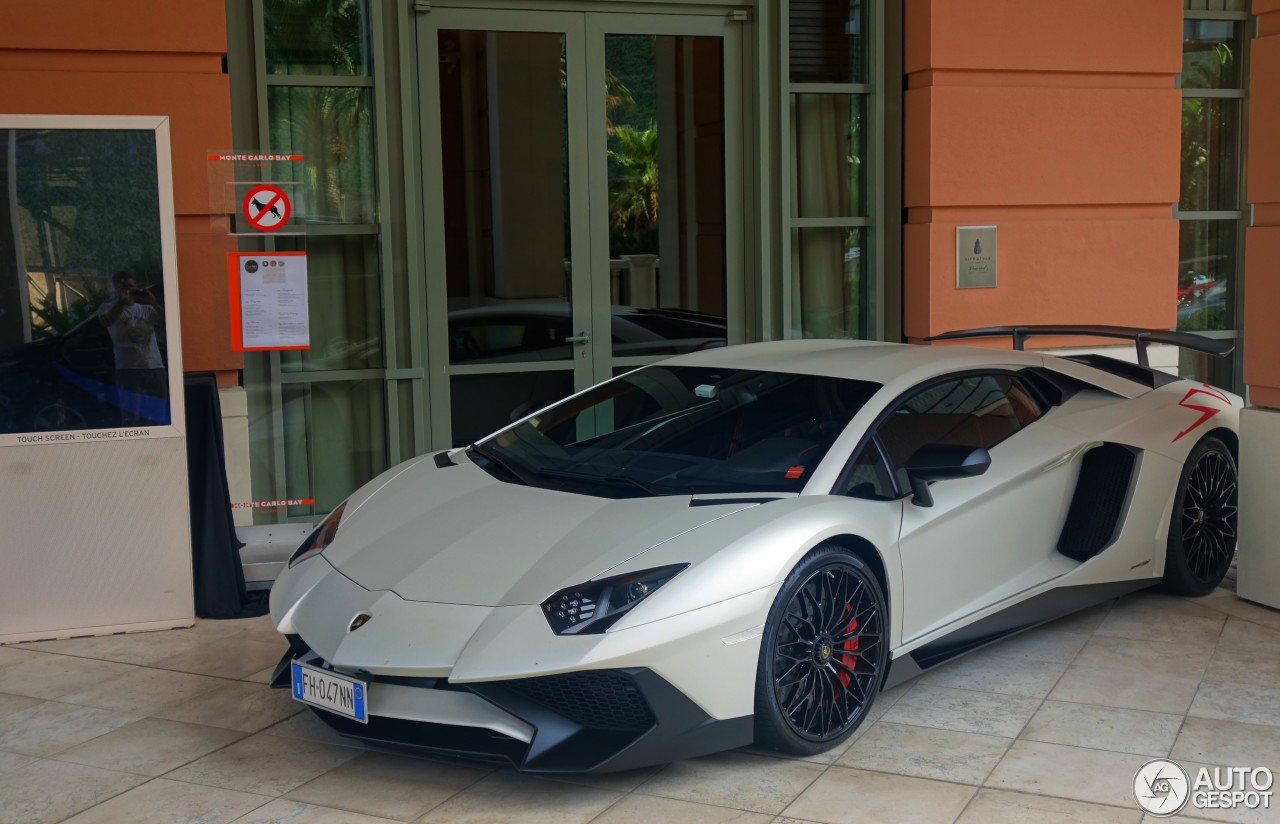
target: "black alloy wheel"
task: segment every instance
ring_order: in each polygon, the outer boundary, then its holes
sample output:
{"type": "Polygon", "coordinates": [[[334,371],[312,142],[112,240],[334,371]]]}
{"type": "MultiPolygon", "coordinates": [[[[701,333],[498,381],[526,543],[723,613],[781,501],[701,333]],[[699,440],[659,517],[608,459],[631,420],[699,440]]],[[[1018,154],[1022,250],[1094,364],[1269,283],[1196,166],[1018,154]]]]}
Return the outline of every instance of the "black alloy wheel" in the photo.
{"type": "Polygon", "coordinates": [[[763,638],[757,689],[756,744],[792,753],[809,754],[820,752],[848,737],[861,723],[884,682],[887,669],[887,608],[878,581],[862,560],[840,547],[822,546],[810,553],[791,574],[773,605],[763,638]]]}
{"type": "Polygon", "coordinates": [[[1236,464],[1228,448],[1219,439],[1205,438],[1191,451],[1183,470],[1170,526],[1163,589],[1180,594],[1197,596],[1209,593],[1223,580],[1234,558],[1237,540],[1238,479],[1236,464]]]}

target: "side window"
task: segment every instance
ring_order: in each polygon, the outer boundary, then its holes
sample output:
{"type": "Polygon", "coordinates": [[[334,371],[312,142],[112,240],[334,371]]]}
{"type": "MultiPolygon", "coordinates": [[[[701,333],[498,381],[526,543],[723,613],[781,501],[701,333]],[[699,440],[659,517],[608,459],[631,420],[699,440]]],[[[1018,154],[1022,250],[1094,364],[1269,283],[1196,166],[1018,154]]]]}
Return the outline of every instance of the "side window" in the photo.
{"type": "Polygon", "coordinates": [[[910,486],[904,467],[913,453],[925,444],[936,443],[992,448],[1038,418],[1042,412],[1035,400],[1011,375],[973,375],[929,386],[906,399],[884,420],[877,433],[900,489],[910,486]]]}
{"type": "Polygon", "coordinates": [[[897,496],[893,482],[876,442],[872,439],[866,443],[857,456],[851,463],[840,494],[862,499],[877,500],[894,500],[897,496]]]}

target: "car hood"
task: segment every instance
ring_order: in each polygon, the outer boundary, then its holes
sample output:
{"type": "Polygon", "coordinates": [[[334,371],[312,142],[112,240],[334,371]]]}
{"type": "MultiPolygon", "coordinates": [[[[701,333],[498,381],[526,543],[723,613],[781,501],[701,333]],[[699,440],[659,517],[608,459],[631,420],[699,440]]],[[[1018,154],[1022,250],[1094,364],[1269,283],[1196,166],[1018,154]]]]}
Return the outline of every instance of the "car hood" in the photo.
{"type": "Polygon", "coordinates": [[[393,592],[405,600],[486,606],[536,605],[561,588],[588,581],[647,550],[705,524],[757,504],[739,501],[707,506],[690,506],[691,496],[614,499],[566,493],[501,482],[469,462],[442,468],[423,460],[391,479],[345,518],[324,557],[344,575],[367,590],[393,592]]]}

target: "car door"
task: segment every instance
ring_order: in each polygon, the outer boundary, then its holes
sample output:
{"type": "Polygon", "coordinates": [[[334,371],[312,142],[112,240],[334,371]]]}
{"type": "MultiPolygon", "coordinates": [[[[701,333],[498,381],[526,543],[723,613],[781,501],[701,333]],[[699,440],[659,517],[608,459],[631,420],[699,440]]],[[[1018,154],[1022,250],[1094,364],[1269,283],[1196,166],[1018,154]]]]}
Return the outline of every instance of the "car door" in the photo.
{"type": "Polygon", "coordinates": [[[903,576],[902,641],[907,642],[1071,570],[1077,563],[1056,552],[1057,539],[1064,523],[1085,442],[1082,436],[1043,422],[1044,405],[1014,373],[986,372],[953,375],[917,386],[892,406],[852,464],[847,493],[859,497],[909,496],[910,484],[904,467],[912,454],[923,445],[939,443],[988,448],[992,466],[979,477],[937,482],[931,486],[933,506],[922,506],[909,500],[904,506],[899,544],[903,576]]]}

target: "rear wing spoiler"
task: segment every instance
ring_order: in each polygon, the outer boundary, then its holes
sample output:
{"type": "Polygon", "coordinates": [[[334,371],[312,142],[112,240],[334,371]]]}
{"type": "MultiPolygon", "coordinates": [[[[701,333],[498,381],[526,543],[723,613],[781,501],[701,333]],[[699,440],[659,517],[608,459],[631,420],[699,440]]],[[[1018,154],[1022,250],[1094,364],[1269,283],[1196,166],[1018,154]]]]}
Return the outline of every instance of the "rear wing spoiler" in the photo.
{"type": "Polygon", "coordinates": [[[999,337],[1012,337],[1014,350],[1024,350],[1025,341],[1031,336],[1073,336],[1115,338],[1134,341],[1137,349],[1138,364],[1149,368],[1147,347],[1150,343],[1167,344],[1200,352],[1219,358],[1229,355],[1236,348],[1231,341],[1211,338],[1193,333],[1106,325],[1029,325],[988,327],[952,331],[924,338],[928,341],[999,337]]]}

